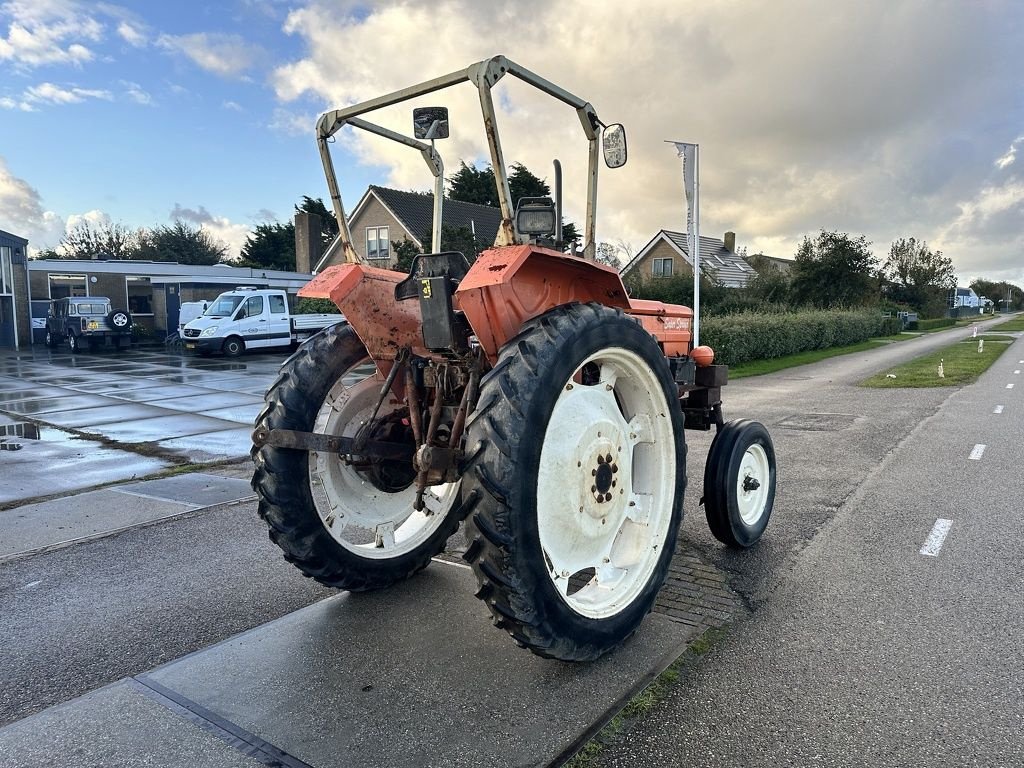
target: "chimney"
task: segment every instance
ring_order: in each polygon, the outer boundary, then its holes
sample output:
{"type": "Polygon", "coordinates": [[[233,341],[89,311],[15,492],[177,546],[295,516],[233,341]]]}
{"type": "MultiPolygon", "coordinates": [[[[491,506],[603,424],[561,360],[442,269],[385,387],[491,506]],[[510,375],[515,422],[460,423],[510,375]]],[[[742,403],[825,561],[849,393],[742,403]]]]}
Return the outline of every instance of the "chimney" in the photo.
{"type": "Polygon", "coordinates": [[[725,248],[727,251],[735,253],[735,242],[736,236],[734,232],[729,231],[724,234],[723,240],[725,248]]]}
{"type": "Polygon", "coordinates": [[[312,267],[319,262],[322,254],[321,219],[319,215],[300,211],[295,214],[295,238],[296,272],[307,274],[312,274],[312,267]]]}

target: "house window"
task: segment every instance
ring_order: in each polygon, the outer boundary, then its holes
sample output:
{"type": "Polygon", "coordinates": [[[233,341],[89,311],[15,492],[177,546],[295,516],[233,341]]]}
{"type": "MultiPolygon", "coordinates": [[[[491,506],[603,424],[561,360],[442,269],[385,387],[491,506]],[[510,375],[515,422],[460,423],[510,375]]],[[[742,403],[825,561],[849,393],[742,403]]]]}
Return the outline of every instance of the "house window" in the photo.
{"type": "Polygon", "coordinates": [[[673,261],[671,257],[667,258],[656,258],[652,260],[652,276],[656,278],[668,277],[672,277],[673,273],[673,261]]]}
{"type": "Polygon", "coordinates": [[[366,230],[366,252],[368,260],[373,260],[390,261],[390,253],[389,227],[368,227],[366,230]]]}
{"type": "Polygon", "coordinates": [[[126,289],[129,312],[134,315],[152,315],[153,293],[150,278],[129,276],[126,279],[126,289]]]}
{"type": "Polygon", "coordinates": [[[5,246],[0,248],[0,294],[13,294],[14,290],[12,264],[11,248],[5,246]]]}
{"type": "Polygon", "coordinates": [[[48,276],[50,299],[56,299],[74,297],[83,297],[88,295],[86,277],[85,275],[53,274],[48,276]]]}

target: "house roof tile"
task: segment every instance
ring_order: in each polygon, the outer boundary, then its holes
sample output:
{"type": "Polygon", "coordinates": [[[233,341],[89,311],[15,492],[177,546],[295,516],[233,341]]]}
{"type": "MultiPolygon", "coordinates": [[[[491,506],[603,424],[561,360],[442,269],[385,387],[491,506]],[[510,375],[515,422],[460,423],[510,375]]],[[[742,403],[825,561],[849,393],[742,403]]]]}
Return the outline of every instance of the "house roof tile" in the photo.
{"type": "MultiPolygon", "coordinates": [[[[433,194],[401,191],[374,185],[368,188],[389,208],[412,235],[422,241],[432,226],[433,216],[433,194]]],[[[495,240],[501,221],[500,209],[494,207],[445,198],[443,208],[443,225],[451,227],[464,227],[475,232],[477,241],[485,247],[489,247],[495,240]]]]}

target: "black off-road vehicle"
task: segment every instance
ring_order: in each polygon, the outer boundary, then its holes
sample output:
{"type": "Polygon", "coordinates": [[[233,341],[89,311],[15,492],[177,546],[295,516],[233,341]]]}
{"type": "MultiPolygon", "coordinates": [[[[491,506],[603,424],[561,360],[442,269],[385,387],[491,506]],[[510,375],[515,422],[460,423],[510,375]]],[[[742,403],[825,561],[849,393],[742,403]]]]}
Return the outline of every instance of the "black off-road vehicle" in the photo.
{"type": "Polygon", "coordinates": [[[93,350],[100,346],[110,345],[119,350],[130,345],[132,322],[130,314],[124,310],[112,310],[110,299],[99,296],[62,298],[52,301],[46,321],[46,344],[54,348],[65,338],[71,352],[77,352],[86,347],[93,350]]]}

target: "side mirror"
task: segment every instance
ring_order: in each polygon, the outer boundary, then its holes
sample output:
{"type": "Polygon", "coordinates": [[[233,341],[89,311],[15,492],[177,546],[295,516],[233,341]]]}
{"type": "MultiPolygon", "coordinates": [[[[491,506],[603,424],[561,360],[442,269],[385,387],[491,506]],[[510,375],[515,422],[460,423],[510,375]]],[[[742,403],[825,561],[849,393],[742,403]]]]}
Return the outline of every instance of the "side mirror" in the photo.
{"type": "Polygon", "coordinates": [[[414,138],[431,140],[448,138],[449,134],[448,111],[446,107],[426,107],[413,109],[414,138]]]}
{"type": "Polygon", "coordinates": [[[625,165],[627,158],[627,148],[625,130],[621,124],[606,126],[603,132],[602,140],[604,160],[608,168],[617,168],[625,165]]]}

